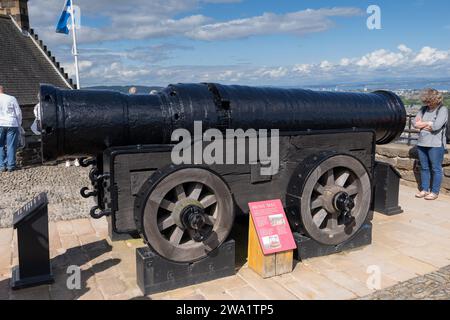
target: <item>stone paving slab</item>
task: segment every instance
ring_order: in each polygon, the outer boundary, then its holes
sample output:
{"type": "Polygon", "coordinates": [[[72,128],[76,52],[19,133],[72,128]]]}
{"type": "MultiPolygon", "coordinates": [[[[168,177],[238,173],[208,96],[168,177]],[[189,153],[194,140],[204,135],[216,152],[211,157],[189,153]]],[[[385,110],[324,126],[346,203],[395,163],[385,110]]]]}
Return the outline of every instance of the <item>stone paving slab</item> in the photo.
{"type": "Polygon", "coordinates": [[[230,277],[145,297],[143,298],[136,284],[135,249],[144,245],[141,240],[126,240],[112,243],[107,238],[107,223],[105,219],[97,220],[84,219],[68,221],[51,222],[49,227],[52,263],[56,284],[12,292],[9,288],[11,266],[17,263],[17,238],[12,229],[0,229],[0,299],[46,299],[65,300],[78,299],[82,300],[105,299],[117,300],[132,299],[167,299],[194,300],[213,299],[238,300],[255,299],[259,300],[332,299],[443,299],[450,299],[450,249],[450,197],[443,196],[436,202],[427,202],[414,198],[415,189],[403,186],[400,192],[401,204],[405,210],[404,214],[391,217],[376,214],[373,223],[373,244],[363,248],[326,257],[310,259],[296,265],[293,273],[268,279],[262,279],[247,267],[245,260],[245,244],[246,224],[236,225],[243,238],[238,240],[237,257],[237,275],[230,277]],[[72,291],[67,288],[68,275],[66,268],[72,264],[81,268],[81,287],[72,291]],[[380,271],[381,283],[378,292],[367,285],[373,266],[380,271]]]}

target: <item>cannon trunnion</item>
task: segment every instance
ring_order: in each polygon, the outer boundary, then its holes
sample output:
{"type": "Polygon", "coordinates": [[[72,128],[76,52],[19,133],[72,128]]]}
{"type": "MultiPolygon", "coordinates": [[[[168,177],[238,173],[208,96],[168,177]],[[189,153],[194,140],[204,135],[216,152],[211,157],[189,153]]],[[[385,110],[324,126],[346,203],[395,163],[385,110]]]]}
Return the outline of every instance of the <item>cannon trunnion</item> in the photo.
{"type": "Polygon", "coordinates": [[[108,216],[111,235],[122,234],[140,235],[151,248],[165,259],[177,262],[194,262],[206,257],[226,240],[233,226],[235,215],[248,213],[247,203],[272,199],[282,199],[292,230],[324,246],[337,247],[352,240],[372,219],[375,157],[376,144],[389,143],[399,136],[405,127],[406,113],[400,99],[392,93],[381,91],[370,94],[348,93],[326,93],[292,89],[258,88],[212,84],[173,85],[155,95],[141,96],[130,96],[108,91],[66,91],[47,86],[41,87],[43,157],[48,161],[69,156],[84,156],[90,158],[81,162],[86,166],[92,165],[90,177],[93,187],[82,189],[82,197],[96,197],[97,205],[90,213],[95,218],[108,216]],[[260,175],[265,159],[258,157],[243,164],[187,165],[174,166],[171,157],[172,148],[171,137],[174,130],[182,128],[194,133],[194,121],[202,121],[204,130],[215,128],[223,132],[227,129],[276,129],[280,130],[279,145],[279,170],[270,176],[260,175]]]}

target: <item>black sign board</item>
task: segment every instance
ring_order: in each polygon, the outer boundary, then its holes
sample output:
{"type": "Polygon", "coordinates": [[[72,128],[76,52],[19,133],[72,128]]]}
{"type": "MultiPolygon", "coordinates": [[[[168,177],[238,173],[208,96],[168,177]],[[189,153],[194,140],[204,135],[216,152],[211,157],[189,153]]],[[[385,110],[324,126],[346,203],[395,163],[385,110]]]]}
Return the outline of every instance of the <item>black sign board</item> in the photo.
{"type": "Polygon", "coordinates": [[[11,284],[13,289],[18,289],[45,284],[52,283],[53,279],[50,262],[48,226],[48,201],[46,193],[41,193],[21,209],[14,214],[14,229],[17,229],[19,266],[14,267],[12,273],[12,282],[11,284]]]}
{"type": "Polygon", "coordinates": [[[13,225],[14,223],[14,228],[16,228],[23,222],[28,219],[31,219],[35,214],[39,212],[39,209],[44,206],[48,205],[47,193],[41,193],[31,201],[29,202],[14,214],[13,225]]]}
{"type": "Polygon", "coordinates": [[[385,215],[391,216],[403,213],[403,211],[399,204],[399,188],[401,176],[397,170],[389,164],[380,162],[376,162],[375,167],[375,175],[374,210],[385,215]]]}

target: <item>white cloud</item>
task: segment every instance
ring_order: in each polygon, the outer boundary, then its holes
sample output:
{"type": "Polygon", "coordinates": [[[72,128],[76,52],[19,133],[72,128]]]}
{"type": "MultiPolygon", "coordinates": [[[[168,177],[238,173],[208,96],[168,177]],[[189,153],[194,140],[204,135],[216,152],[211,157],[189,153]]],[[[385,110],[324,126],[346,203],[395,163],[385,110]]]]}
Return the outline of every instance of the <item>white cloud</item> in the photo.
{"type": "Polygon", "coordinates": [[[194,39],[205,40],[233,39],[265,34],[288,34],[301,35],[324,31],[332,27],[333,23],[329,17],[343,17],[355,16],[361,14],[361,10],[356,8],[333,8],[331,9],[307,10],[289,13],[282,15],[271,13],[264,13],[263,15],[254,17],[204,25],[186,33],[186,35],[194,39]]]}
{"type": "Polygon", "coordinates": [[[308,74],[312,71],[313,65],[309,64],[297,64],[299,65],[295,65],[292,69],[293,74],[294,73],[303,74],[308,74]]]}
{"type": "Polygon", "coordinates": [[[408,48],[406,45],[402,44],[398,46],[399,51],[403,52],[401,53],[410,54],[412,51],[412,49],[408,48]]]}
{"type": "Polygon", "coordinates": [[[326,61],[322,61],[319,66],[321,69],[328,70],[332,68],[333,66],[329,61],[325,60],[326,61]]]}
{"type": "Polygon", "coordinates": [[[95,84],[124,84],[135,83],[164,85],[175,82],[212,82],[235,83],[257,85],[298,85],[319,83],[325,81],[341,82],[406,76],[411,77],[417,76],[440,77],[450,77],[450,52],[428,47],[415,51],[402,44],[394,51],[383,49],[376,50],[361,57],[344,57],[336,62],[328,61],[322,61],[315,64],[299,64],[292,66],[268,66],[262,67],[250,65],[194,66],[173,66],[169,67],[157,66],[149,63],[144,66],[138,66],[127,63],[128,52],[122,52],[108,59],[104,56],[93,63],[86,64],[83,76],[89,78],[89,82],[95,84]]]}
{"type": "Polygon", "coordinates": [[[428,47],[424,47],[414,59],[413,62],[424,65],[431,65],[436,64],[436,63],[441,61],[445,61],[449,59],[449,51],[441,51],[435,48],[433,48],[426,46],[428,47]]]}
{"type": "MultiPolygon", "coordinates": [[[[190,12],[205,3],[233,3],[240,2],[240,0],[139,0],[122,1],[95,0],[80,0],[76,3],[81,7],[82,25],[85,17],[91,20],[98,20],[98,26],[94,27],[83,25],[79,33],[79,43],[90,43],[102,41],[131,40],[158,38],[174,36],[181,36],[193,39],[210,41],[214,40],[242,38],[252,36],[271,34],[292,34],[301,36],[306,34],[326,31],[334,26],[332,17],[350,17],[362,14],[361,10],[357,8],[327,8],[315,10],[310,9],[284,14],[265,13],[261,16],[225,21],[215,21],[211,18],[203,15],[192,15],[182,16],[183,13],[190,12]]],[[[54,32],[56,21],[61,9],[61,0],[30,0],[29,5],[32,24],[48,44],[57,44],[62,41],[67,43],[71,40],[54,32]]]]}
{"type": "Polygon", "coordinates": [[[346,66],[350,65],[351,63],[351,59],[347,58],[342,58],[340,62],[340,65],[345,67],[346,66]]]}
{"type": "MultiPolygon", "coordinates": [[[[192,29],[211,22],[210,18],[199,15],[192,15],[179,18],[174,17],[193,10],[205,3],[236,3],[242,0],[135,0],[121,1],[99,0],[78,0],[77,4],[81,9],[81,17],[82,27],[78,34],[80,43],[134,39],[142,39],[163,37],[182,34],[192,29]],[[83,21],[97,21],[98,26],[94,27],[84,25],[83,21]]],[[[70,42],[70,38],[55,33],[56,22],[62,9],[62,0],[29,0],[29,7],[31,24],[46,42],[53,45],[70,42]]]]}
{"type": "Polygon", "coordinates": [[[429,47],[424,47],[420,50],[415,52],[404,44],[398,46],[397,51],[392,51],[384,49],[379,49],[359,57],[355,57],[351,58],[347,57],[342,58],[339,63],[334,63],[326,61],[317,64],[299,65],[293,68],[293,72],[303,76],[306,73],[310,74],[312,79],[321,79],[333,77],[337,80],[369,78],[373,79],[403,76],[404,77],[420,76],[435,77],[450,77],[450,51],[441,50],[429,47]]]}
{"type": "Polygon", "coordinates": [[[384,49],[380,49],[364,56],[356,63],[358,66],[371,69],[375,69],[381,67],[390,67],[398,65],[402,63],[406,57],[403,52],[391,52],[384,49]]]}
{"type": "Polygon", "coordinates": [[[265,78],[267,77],[273,79],[277,79],[285,77],[288,73],[288,69],[284,67],[279,67],[271,68],[265,67],[259,69],[255,71],[255,77],[260,78],[265,78]]]}

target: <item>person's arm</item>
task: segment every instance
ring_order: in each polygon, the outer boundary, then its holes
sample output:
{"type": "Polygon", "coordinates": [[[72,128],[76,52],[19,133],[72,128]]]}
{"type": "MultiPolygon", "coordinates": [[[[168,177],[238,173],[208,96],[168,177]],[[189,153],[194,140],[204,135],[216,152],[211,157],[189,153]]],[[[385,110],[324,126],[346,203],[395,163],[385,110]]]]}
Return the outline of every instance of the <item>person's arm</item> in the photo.
{"type": "Polygon", "coordinates": [[[18,126],[21,127],[22,125],[22,114],[21,109],[19,105],[17,99],[16,101],[15,97],[13,102],[14,106],[15,114],[17,118],[18,126]]]}
{"type": "Polygon", "coordinates": [[[423,129],[432,132],[437,132],[442,129],[444,125],[448,122],[448,110],[446,107],[442,107],[437,116],[436,121],[432,122],[426,122],[427,126],[423,129]]]}
{"type": "Polygon", "coordinates": [[[414,127],[419,130],[422,130],[429,124],[422,122],[422,112],[419,112],[416,117],[414,121],[414,127]]]}
{"type": "Polygon", "coordinates": [[[432,129],[432,131],[438,131],[442,129],[444,125],[448,122],[448,110],[445,106],[441,108],[441,109],[436,120],[431,127],[432,129]]]}

